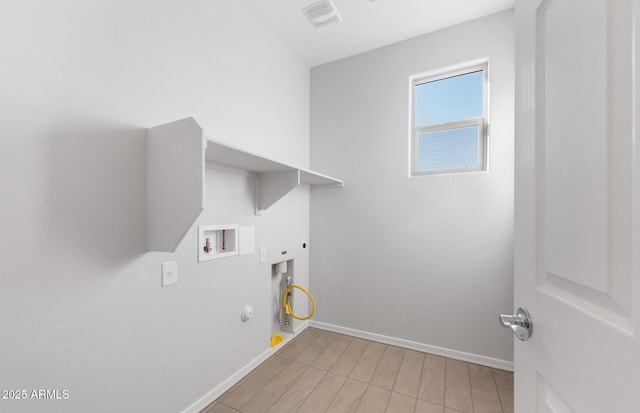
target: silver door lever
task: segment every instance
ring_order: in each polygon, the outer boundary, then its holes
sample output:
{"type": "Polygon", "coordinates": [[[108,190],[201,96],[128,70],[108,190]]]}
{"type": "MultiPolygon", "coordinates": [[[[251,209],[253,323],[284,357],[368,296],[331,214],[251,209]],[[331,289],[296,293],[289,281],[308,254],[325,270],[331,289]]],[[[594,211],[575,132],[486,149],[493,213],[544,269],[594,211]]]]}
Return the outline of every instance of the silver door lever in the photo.
{"type": "Polygon", "coordinates": [[[515,336],[522,341],[528,340],[533,335],[533,324],[529,312],[524,308],[520,307],[514,315],[508,315],[502,314],[499,316],[499,320],[502,326],[506,328],[511,328],[515,336]]]}

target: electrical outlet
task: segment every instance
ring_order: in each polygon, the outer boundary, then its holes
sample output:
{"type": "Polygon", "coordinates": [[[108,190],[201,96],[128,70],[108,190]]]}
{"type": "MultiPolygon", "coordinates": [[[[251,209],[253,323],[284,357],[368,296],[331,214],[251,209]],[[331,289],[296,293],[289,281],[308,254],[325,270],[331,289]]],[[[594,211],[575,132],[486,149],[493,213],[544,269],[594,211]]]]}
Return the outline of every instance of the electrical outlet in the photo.
{"type": "Polygon", "coordinates": [[[304,252],[308,251],[309,247],[309,244],[307,240],[302,240],[300,246],[301,244],[301,251],[304,252]]]}
{"type": "Polygon", "coordinates": [[[162,264],[162,286],[164,287],[176,284],[178,280],[177,261],[170,262],[166,262],[162,264]]]}
{"type": "Polygon", "coordinates": [[[259,248],[259,262],[262,263],[266,261],[267,261],[267,247],[265,246],[259,248]]]}

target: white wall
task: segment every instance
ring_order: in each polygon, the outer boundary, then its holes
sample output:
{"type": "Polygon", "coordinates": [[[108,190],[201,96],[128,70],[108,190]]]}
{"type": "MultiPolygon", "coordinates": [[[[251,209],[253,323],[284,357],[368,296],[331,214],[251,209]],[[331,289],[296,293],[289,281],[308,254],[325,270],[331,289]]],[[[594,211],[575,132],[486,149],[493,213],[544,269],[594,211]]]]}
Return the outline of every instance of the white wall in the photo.
{"type": "Polygon", "coordinates": [[[512,311],[512,275],[514,95],[513,11],[507,11],[336,62],[313,68],[311,74],[311,151],[313,168],[345,180],[345,188],[340,191],[314,191],[311,196],[311,287],[318,301],[316,321],[506,361],[512,360],[512,334],[498,325],[497,315],[512,311]],[[489,172],[408,178],[410,76],[489,56],[491,126],[489,172]]]}
{"type": "MultiPolygon", "coordinates": [[[[0,15],[0,251],[3,272],[0,276],[0,389],[68,389],[71,398],[57,401],[0,401],[0,412],[180,412],[268,348],[270,336],[270,264],[259,264],[257,254],[197,264],[197,226],[192,227],[175,253],[148,253],[145,249],[145,128],[193,115],[211,136],[304,168],[309,165],[309,70],[244,0],[125,1],[100,0],[4,1],[0,15]],[[161,262],[178,260],[179,284],[165,289],[160,287],[161,262]],[[254,304],[256,316],[247,323],[240,322],[240,311],[246,303],[254,304]]],[[[256,226],[257,245],[268,245],[272,258],[279,249],[295,251],[299,240],[309,237],[309,189],[296,189],[261,216],[253,215],[253,180],[246,176],[207,171],[207,208],[195,224],[233,223],[256,226]]],[[[294,254],[300,285],[308,283],[308,254],[294,254]]]]}

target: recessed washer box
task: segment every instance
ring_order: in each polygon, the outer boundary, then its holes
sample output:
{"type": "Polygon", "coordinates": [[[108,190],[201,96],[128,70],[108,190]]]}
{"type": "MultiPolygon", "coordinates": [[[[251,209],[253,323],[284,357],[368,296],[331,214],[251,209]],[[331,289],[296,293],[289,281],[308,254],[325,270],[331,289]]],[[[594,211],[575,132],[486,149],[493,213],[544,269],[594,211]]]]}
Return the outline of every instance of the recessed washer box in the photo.
{"type": "Polygon", "coordinates": [[[238,248],[238,230],[239,226],[236,224],[228,224],[226,225],[204,225],[199,227],[198,249],[199,249],[198,257],[198,262],[239,255],[238,248]]]}

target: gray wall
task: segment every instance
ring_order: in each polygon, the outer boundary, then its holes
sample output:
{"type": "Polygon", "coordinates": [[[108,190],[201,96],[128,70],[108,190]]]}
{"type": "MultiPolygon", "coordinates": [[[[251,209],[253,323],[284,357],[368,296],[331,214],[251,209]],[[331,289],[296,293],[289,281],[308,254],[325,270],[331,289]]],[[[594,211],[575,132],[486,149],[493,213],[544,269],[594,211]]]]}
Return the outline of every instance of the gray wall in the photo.
{"type": "Polygon", "coordinates": [[[512,276],[514,97],[513,12],[507,11],[311,69],[311,159],[313,168],[345,180],[345,188],[340,191],[314,191],[311,196],[311,287],[318,301],[316,321],[506,361],[513,360],[511,333],[498,325],[497,314],[512,311],[512,276]],[[489,172],[408,178],[410,76],[485,57],[490,59],[490,105],[489,172]]]}
{"type": "MultiPolygon", "coordinates": [[[[256,225],[257,246],[268,245],[272,258],[278,250],[299,251],[299,240],[309,238],[309,189],[297,188],[260,217],[253,214],[253,180],[245,176],[207,170],[207,207],[174,254],[145,252],[145,128],[193,115],[211,137],[302,167],[309,165],[309,70],[244,0],[186,0],[181,2],[90,0],[4,2],[0,16],[0,244],[3,270],[0,279],[0,389],[69,389],[70,399],[54,401],[0,401],[0,412],[166,412],[184,409],[269,348],[271,329],[271,265],[258,263],[257,254],[197,263],[197,224],[256,225]],[[161,262],[178,260],[179,284],[160,288],[161,262]],[[255,317],[243,324],[239,314],[245,303],[254,305],[255,317]]],[[[295,254],[298,283],[308,284],[308,254],[295,254]]]]}

